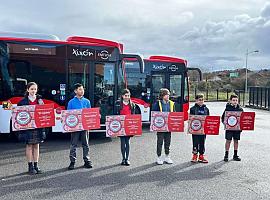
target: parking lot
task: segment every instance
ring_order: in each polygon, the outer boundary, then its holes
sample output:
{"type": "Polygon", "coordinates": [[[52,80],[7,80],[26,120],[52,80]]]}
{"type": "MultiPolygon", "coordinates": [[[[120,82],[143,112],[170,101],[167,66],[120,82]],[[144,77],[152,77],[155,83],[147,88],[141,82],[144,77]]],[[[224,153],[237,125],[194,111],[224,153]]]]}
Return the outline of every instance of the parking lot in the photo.
{"type": "MultiPolygon", "coordinates": [[[[83,168],[82,153],[80,148],[78,152],[78,160],[75,170],[71,171],[66,170],[69,163],[69,137],[63,135],[51,137],[41,145],[40,165],[44,173],[40,175],[29,176],[26,172],[27,164],[24,154],[25,145],[2,136],[0,138],[0,200],[13,199],[119,199],[219,199],[269,199],[270,191],[270,153],[270,111],[254,110],[246,108],[246,111],[256,111],[255,131],[247,131],[242,133],[239,150],[242,162],[231,161],[233,148],[230,152],[230,160],[227,164],[223,161],[224,151],[224,131],[221,126],[219,136],[208,136],[206,142],[206,155],[209,160],[209,164],[192,164],[190,160],[192,155],[191,136],[185,133],[172,133],[171,156],[175,164],[158,166],[155,164],[156,156],[156,134],[148,131],[146,127],[142,137],[132,137],[131,142],[131,151],[130,156],[131,166],[121,166],[120,142],[118,138],[98,138],[90,140],[90,153],[94,168],[90,169],[83,168]]],[[[211,115],[222,115],[226,102],[212,102],[207,104],[210,110],[211,115]]]]}

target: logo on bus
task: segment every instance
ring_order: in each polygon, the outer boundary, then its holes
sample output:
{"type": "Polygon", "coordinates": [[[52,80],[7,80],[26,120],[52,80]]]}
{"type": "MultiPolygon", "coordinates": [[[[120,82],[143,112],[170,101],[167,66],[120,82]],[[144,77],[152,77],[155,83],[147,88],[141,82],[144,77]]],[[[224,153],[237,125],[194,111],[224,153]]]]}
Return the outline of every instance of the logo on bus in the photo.
{"type": "Polygon", "coordinates": [[[175,65],[171,65],[170,67],[169,65],[169,69],[173,72],[177,71],[178,69],[179,68],[175,65]]]}
{"type": "Polygon", "coordinates": [[[24,126],[25,125],[29,124],[31,120],[31,116],[29,112],[23,111],[22,111],[17,114],[16,119],[17,123],[24,126]]]}
{"type": "Polygon", "coordinates": [[[72,128],[77,126],[79,121],[78,117],[75,115],[70,115],[66,118],[66,122],[67,126],[72,128]]]}
{"type": "Polygon", "coordinates": [[[166,68],[166,66],[162,65],[153,65],[153,69],[158,70],[162,70],[166,68]]]}
{"type": "Polygon", "coordinates": [[[102,58],[101,59],[105,60],[109,59],[112,55],[106,50],[102,50],[99,54],[98,52],[98,56],[102,58]]]}
{"type": "Polygon", "coordinates": [[[89,57],[94,56],[94,53],[89,51],[88,49],[84,50],[85,51],[81,51],[78,49],[72,49],[72,55],[78,56],[89,57]]]}

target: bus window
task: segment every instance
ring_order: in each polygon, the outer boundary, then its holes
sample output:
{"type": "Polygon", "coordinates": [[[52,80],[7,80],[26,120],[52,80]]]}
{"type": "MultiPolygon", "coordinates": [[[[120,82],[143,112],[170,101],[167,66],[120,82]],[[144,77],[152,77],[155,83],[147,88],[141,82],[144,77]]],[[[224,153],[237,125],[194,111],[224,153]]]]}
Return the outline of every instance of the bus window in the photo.
{"type": "Polygon", "coordinates": [[[115,64],[113,63],[97,63],[99,64],[95,64],[94,87],[94,103],[95,107],[100,107],[101,114],[104,119],[101,120],[104,120],[106,115],[110,115],[113,114],[114,96],[115,76],[115,64]]]}
{"type": "Polygon", "coordinates": [[[152,101],[155,102],[157,98],[158,100],[160,90],[161,88],[165,88],[165,74],[153,74],[152,77],[152,101]]]}
{"type": "Polygon", "coordinates": [[[12,95],[15,96],[24,96],[26,86],[31,76],[30,71],[30,67],[28,62],[22,61],[10,61],[8,64],[8,68],[9,80],[12,85],[12,86],[10,89],[12,95]]]}
{"type": "Polygon", "coordinates": [[[85,97],[88,98],[89,98],[89,92],[88,88],[89,84],[89,64],[85,62],[80,62],[80,61],[78,62],[69,62],[68,71],[69,76],[68,74],[69,86],[69,98],[73,98],[71,97],[74,96],[73,88],[74,84],[79,83],[80,83],[84,86],[85,90],[85,97]]]}
{"type": "Polygon", "coordinates": [[[185,78],[184,82],[185,80],[184,87],[184,102],[187,103],[189,102],[189,87],[188,78],[186,74],[185,78]]]}
{"type": "Polygon", "coordinates": [[[181,96],[181,92],[182,76],[180,75],[170,75],[170,88],[171,96],[174,97],[179,97],[181,96]]]}
{"type": "Polygon", "coordinates": [[[138,98],[143,100],[148,103],[150,99],[150,95],[151,94],[147,95],[146,77],[146,73],[141,73],[138,62],[126,62],[125,65],[128,88],[131,92],[131,96],[134,98],[138,98]]]}

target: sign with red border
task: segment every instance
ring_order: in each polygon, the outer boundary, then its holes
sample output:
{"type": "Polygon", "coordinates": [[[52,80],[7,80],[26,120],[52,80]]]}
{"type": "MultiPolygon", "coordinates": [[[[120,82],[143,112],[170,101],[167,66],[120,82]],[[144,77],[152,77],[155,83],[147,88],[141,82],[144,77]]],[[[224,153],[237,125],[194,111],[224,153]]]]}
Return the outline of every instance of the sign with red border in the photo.
{"type": "Polygon", "coordinates": [[[88,108],[84,109],[66,110],[62,110],[61,112],[62,120],[63,132],[74,132],[86,130],[99,129],[100,127],[100,115],[99,108],[88,108]]]}
{"type": "Polygon", "coordinates": [[[183,112],[164,112],[152,111],[151,114],[151,118],[150,131],[153,132],[184,132],[184,116],[183,112]]]}
{"type": "Polygon", "coordinates": [[[188,129],[188,133],[192,134],[203,135],[219,135],[220,120],[220,116],[215,116],[191,115],[189,116],[188,129]]]}
{"type": "Polygon", "coordinates": [[[42,105],[31,105],[19,106],[15,107],[12,111],[12,130],[15,131],[25,130],[29,129],[42,128],[55,126],[55,120],[54,105],[52,104],[46,104],[42,105]]]}
{"type": "Polygon", "coordinates": [[[129,136],[141,136],[142,134],[142,126],[141,115],[114,115],[112,116],[106,116],[106,137],[129,136]]]}

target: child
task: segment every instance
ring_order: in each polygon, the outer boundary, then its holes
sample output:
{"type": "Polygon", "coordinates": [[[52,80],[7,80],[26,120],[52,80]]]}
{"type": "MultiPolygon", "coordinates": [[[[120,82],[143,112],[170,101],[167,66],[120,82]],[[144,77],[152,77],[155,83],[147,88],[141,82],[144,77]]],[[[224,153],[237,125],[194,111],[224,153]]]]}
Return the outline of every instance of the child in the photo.
{"type": "MultiPolygon", "coordinates": [[[[115,114],[119,115],[123,115],[140,114],[140,111],[136,106],[131,100],[130,97],[131,95],[129,90],[128,89],[124,89],[121,94],[121,98],[119,102],[118,100],[116,103],[116,112],[115,114]]],[[[129,166],[130,164],[129,158],[130,146],[130,138],[133,136],[120,136],[121,146],[122,160],[121,165],[124,165],[129,166]]]]}
{"type": "MultiPolygon", "coordinates": [[[[233,137],[234,143],[234,153],[233,160],[237,161],[241,161],[241,159],[238,155],[237,153],[238,151],[238,142],[240,139],[240,137],[241,131],[233,130],[226,130],[225,133],[225,137],[226,141],[225,146],[225,152],[224,161],[227,162],[228,162],[228,157],[231,141],[233,137]]],[[[238,96],[234,94],[233,93],[230,97],[230,102],[228,103],[227,104],[222,116],[222,122],[225,123],[224,121],[225,117],[225,112],[228,111],[243,111],[243,110],[238,103],[238,96]]]]}
{"type": "MultiPolygon", "coordinates": [[[[42,172],[40,168],[38,167],[39,155],[39,144],[42,143],[45,138],[44,134],[42,130],[43,129],[32,129],[28,130],[24,130],[20,132],[21,136],[20,138],[26,143],[26,155],[28,162],[28,173],[31,175],[37,174],[41,174],[42,172]]],[[[27,90],[25,94],[25,97],[16,105],[20,106],[27,105],[31,105],[44,104],[41,98],[41,96],[37,95],[38,85],[34,82],[29,82],[27,85],[27,90]]]]}
{"type": "MultiPolygon", "coordinates": [[[[75,166],[76,156],[76,149],[78,145],[80,138],[82,145],[83,149],[83,153],[84,167],[87,168],[92,168],[92,162],[90,161],[89,154],[89,132],[87,131],[77,131],[79,132],[75,132],[71,133],[71,137],[70,158],[70,164],[68,168],[69,170],[73,170],[75,166]]],[[[74,90],[75,94],[74,98],[69,101],[68,103],[67,110],[76,109],[91,108],[91,105],[89,100],[83,97],[84,93],[84,88],[82,84],[78,83],[77,82],[74,86],[74,90]]]]}
{"type": "MultiPolygon", "coordinates": [[[[205,145],[206,135],[198,135],[192,134],[193,148],[193,156],[191,162],[195,162],[194,163],[198,161],[202,163],[208,163],[208,161],[204,156],[205,149],[205,145]],[[198,157],[198,152],[199,154],[199,160],[198,157]]],[[[199,94],[195,96],[195,98],[196,102],[194,106],[190,108],[190,115],[209,115],[209,110],[204,103],[204,96],[203,94],[199,94]]]]}
{"type": "MultiPolygon", "coordinates": [[[[159,165],[162,165],[165,161],[165,163],[169,164],[173,164],[173,162],[169,156],[170,150],[171,136],[171,132],[157,132],[157,159],[156,163],[159,165]],[[164,140],[165,156],[164,162],[163,160],[161,157],[162,148],[163,144],[163,142],[164,140]]],[[[173,101],[169,100],[170,91],[169,90],[165,88],[161,88],[160,91],[159,95],[159,99],[153,106],[153,111],[168,112],[174,112],[175,110],[175,106],[173,101]]]]}

